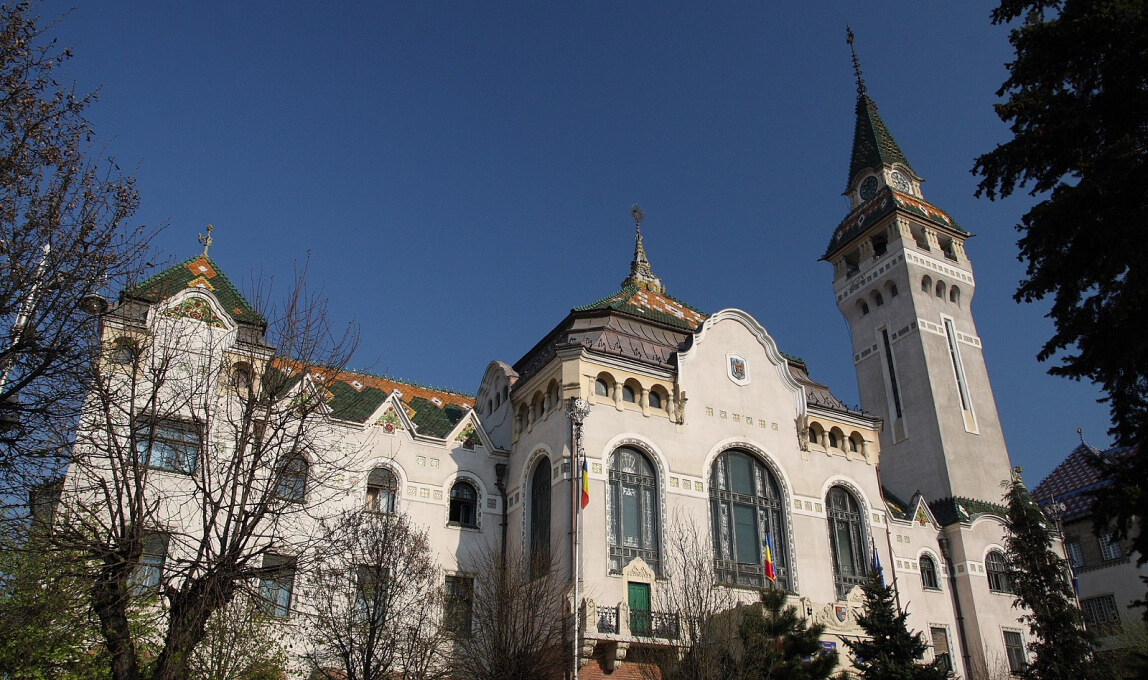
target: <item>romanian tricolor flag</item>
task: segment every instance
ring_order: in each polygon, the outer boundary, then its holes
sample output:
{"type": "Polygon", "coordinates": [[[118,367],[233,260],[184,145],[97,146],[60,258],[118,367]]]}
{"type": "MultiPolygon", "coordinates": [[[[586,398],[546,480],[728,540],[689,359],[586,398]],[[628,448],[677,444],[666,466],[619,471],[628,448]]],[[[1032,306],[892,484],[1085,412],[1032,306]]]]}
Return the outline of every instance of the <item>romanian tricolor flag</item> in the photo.
{"type": "Polygon", "coordinates": [[[775,582],[775,572],[772,557],[772,545],[770,535],[767,533],[765,537],[764,554],[763,564],[765,577],[769,579],[771,582],[775,582]]]}
{"type": "Polygon", "coordinates": [[[585,509],[590,501],[589,490],[589,486],[587,462],[585,456],[583,459],[581,469],[581,495],[580,508],[585,509]]]}

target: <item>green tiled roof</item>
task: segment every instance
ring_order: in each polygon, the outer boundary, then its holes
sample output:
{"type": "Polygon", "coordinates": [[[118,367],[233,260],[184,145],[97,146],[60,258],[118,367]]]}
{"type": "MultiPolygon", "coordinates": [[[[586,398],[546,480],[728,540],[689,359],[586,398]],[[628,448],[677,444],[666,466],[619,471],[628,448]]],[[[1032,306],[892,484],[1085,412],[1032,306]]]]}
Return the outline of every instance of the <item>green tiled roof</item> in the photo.
{"type": "Polygon", "coordinates": [[[857,207],[844,218],[835,231],[822,259],[828,260],[834,252],[870,227],[877,221],[898,209],[908,212],[928,222],[964,235],[969,234],[943,211],[922,199],[896,192],[891,187],[885,186],[879,191],[876,196],[857,207]]]}
{"type": "Polygon", "coordinates": [[[445,438],[459,421],[465,416],[466,410],[455,404],[445,403],[441,409],[426,398],[415,396],[406,401],[407,405],[414,411],[412,422],[417,426],[419,434],[440,438],[445,438]]]}
{"type": "Polygon", "coordinates": [[[856,106],[856,119],[849,176],[847,180],[847,189],[861,170],[880,168],[898,163],[912,170],[907,160],[878,113],[876,103],[865,94],[861,94],[858,98],[856,106]]]}
{"type": "Polygon", "coordinates": [[[1007,508],[1002,505],[979,500],[962,497],[951,497],[929,502],[929,507],[937,521],[944,527],[959,522],[967,522],[977,515],[986,514],[994,515],[1003,519],[1007,519],[1007,508]]]}
{"type": "Polygon", "coordinates": [[[706,317],[705,313],[671,296],[635,286],[628,286],[608,296],[587,305],[573,308],[573,312],[612,310],[689,331],[695,330],[706,317]]]}
{"type": "Polygon", "coordinates": [[[266,320],[258,314],[212,259],[205,255],[198,255],[156,274],[140,283],[126,288],[121,294],[121,299],[129,298],[154,303],[162,301],[188,288],[200,288],[210,292],[236,322],[266,326],[266,320]]]}
{"type": "Polygon", "coordinates": [[[348,383],[338,380],[334,380],[325,384],[326,389],[332,394],[332,398],[328,404],[334,417],[340,419],[360,423],[365,422],[386,398],[388,393],[375,387],[364,387],[360,393],[348,383]]]}

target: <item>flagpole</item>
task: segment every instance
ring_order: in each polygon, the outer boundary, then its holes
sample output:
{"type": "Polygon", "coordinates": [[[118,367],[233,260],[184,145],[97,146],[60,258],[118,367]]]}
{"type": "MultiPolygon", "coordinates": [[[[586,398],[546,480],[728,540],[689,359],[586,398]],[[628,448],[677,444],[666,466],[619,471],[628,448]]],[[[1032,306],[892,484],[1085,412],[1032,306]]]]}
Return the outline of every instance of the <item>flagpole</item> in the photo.
{"type": "Polygon", "coordinates": [[[578,680],[580,653],[579,627],[580,609],[579,586],[581,567],[580,542],[580,517],[581,513],[585,456],[582,446],[582,428],[584,420],[589,413],[589,403],[578,397],[571,397],[567,403],[566,411],[571,423],[571,476],[573,525],[572,568],[573,593],[572,676],[573,680],[578,680]]]}

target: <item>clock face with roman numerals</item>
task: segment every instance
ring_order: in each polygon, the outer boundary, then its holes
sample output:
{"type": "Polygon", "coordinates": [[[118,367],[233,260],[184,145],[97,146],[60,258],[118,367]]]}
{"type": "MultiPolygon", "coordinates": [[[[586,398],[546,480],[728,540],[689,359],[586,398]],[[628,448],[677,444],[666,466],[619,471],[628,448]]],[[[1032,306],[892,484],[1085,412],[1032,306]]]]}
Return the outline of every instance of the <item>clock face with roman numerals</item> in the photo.
{"type": "Polygon", "coordinates": [[[866,201],[872,198],[876,194],[878,186],[878,181],[876,177],[870,176],[864,180],[860,188],[860,195],[861,199],[866,201]]]}
{"type": "Polygon", "coordinates": [[[893,171],[890,176],[893,186],[899,191],[905,193],[909,193],[911,189],[909,181],[903,174],[898,171],[893,171]]]}

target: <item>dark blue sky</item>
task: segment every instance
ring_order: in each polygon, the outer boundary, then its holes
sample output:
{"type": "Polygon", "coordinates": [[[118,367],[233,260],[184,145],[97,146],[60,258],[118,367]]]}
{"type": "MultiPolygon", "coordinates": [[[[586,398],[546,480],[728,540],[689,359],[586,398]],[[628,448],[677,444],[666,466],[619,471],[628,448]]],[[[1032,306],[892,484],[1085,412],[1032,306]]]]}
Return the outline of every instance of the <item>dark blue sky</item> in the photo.
{"type": "MultiPolygon", "coordinates": [[[[324,284],[335,320],[360,322],[363,338],[354,366],[473,393],[489,360],[515,361],[574,307],[614,292],[628,271],[634,241],[628,206],[642,204],[646,248],[669,293],[707,312],[737,306],[756,316],[785,351],[805,358],[814,376],[850,404],[858,401],[847,329],[833,302],[830,265],[817,261],[848,206],[844,197],[856,94],[844,24],[852,24],[870,95],[924,184],[923,194],[977,236],[966,245],[978,281],[973,307],[1012,458],[1033,485],[1076,444],[1079,425],[1092,445],[1106,445],[1107,415],[1094,388],[1047,376],[1034,357],[1051,328],[1041,305],[1017,305],[1010,297],[1022,273],[1013,226],[1032,200],[1024,196],[996,203],[974,198],[973,158],[1007,137],[991,108],[1010,56],[1006,29],[989,25],[990,1],[908,3],[888,1],[862,3],[483,2],[290,3],[86,3],[64,17],[53,33],[76,50],[66,75],[82,89],[103,86],[91,116],[102,143],[126,168],[135,168],[142,196],[139,223],[168,225],[158,242],[170,259],[191,256],[206,223],[216,226],[212,256],[236,282],[259,273],[285,281],[309,252],[311,277],[324,284]]],[[[39,11],[52,17],[69,4],[50,0],[39,11]]]]}

